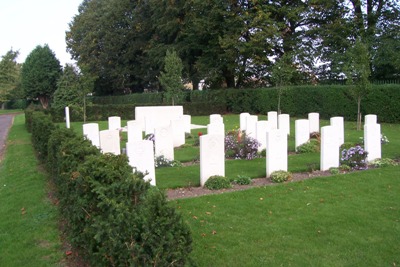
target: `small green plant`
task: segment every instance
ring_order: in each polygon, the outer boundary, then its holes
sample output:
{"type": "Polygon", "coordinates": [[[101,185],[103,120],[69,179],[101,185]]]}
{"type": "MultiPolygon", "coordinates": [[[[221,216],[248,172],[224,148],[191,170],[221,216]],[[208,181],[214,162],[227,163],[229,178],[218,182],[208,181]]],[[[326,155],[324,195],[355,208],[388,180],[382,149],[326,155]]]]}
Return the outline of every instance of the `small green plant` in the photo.
{"type": "Polygon", "coordinates": [[[206,182],[204,186],[208,189],[212,190],[216,190],[228,188],[231,188],[232,186],[228,178],[221,176],[215,175],[217,176],[211,176],[206,182]]]}
{"type": "Polygon", "coordinates": [[[339,168],[337,168],[333,167],[329,169],[329,172],[333,175],[341,174],[340,173],[340,172],[339,168]]]}
{"type": "Polygon", "coordinates": [[[308,172],[313,172],[320,169],[320,164],[318,163],[309,163],[308,165],[307,163],[307,168],[308,172]]]}
{"type": "Polygon", "coordinates": [[[319,150],[319,142],[317,140],[313,139],[312,140],[297,147],[297,153],[309,153],[318,152],[319,150]]]}
{"type": "Polygon", "coordinates": [[[292,173],[285,171],[276,171],[272,173],[270,177],[273,182],[276,183],[281,183],[283,182],[292,180],[292,173]]]}
{"type": "Polygon", "coordinates": [[[237,178],[233,180],[233,183],[240,185],[247,185],[251,184],[251,178],[249,176],[243,175],[237,175],[237,178]]]}
{"type": "Polygon", "coordinates": [[[265,158],[266,156],[266,149],[264,149],[259,152],[259,157],[265,158]]]}
{"type": "Polygon", "coordinates": [[[341,164],[339,167],[340,170],[343,171],[350,171],[351,169],[351,167],[349,165],[345,164],[341,164]]]}
{"type": "Polygon", "coordinates": [[[392,166],[396,166],[399,164],[393,160],[389,158],[384,158],[380,159],[377,159],[370,162],[371,165],[377,168],[392,166]]]}

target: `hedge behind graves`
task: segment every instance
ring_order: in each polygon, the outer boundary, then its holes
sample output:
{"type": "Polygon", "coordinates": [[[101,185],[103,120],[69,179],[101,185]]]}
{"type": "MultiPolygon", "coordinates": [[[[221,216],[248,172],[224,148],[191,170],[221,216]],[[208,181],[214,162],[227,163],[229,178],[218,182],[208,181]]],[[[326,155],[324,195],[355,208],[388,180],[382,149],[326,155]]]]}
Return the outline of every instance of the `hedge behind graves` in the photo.
{"type": "MultiPolygon", "coordinates": [[[[183,105],[185,114],[195,116],[216,114],[248,112],[252,114],[265,114],[269,111],[276,111],[278,107],[279,90],[275,88],[260,88],[256,89],[230,89],[195,91],[185,92],[185,96],[179,105],[183,105]]],[[[351,94],[348,86],[338,85],[332,85],[310,86],[291,86],[281,92],[281,112],[289,114],[293,117],[306,118],[309,112],[319,112],[321,119],[328,119],[334,116],[343,116],[346,120],[355,121],[357,116],[357,101],[351,94]]],[[[119,116],[123,119],[134,120],[134,110],[136,106],[145,106],[164,105],[162,93],[144,93],[119,96],[95,97],[91,99],[93,103],[87,107],[87,121],[107,120],[108,116],[119,116]]],[[[391,85],[371,85],[371,90],[361,101],[361,111],[362,115],[377,114],[379,122],[400,123],[400,85],[393,84],[391,85]]],[[[76,121],[83,121],[82,111],[75,111],[72,107],[71,120],[76,121]]],[[[64,110],[51,112],[55,121],[62,121],[64,117],[64,110]]]]}
{"type": "Polygon", "coordinates": [[[182,266],[190,262],[191,245],[192,241],[189,229],[175,209],[168,205],[165,194],[143,180],[143,174],[133,172],[125,155],[101,154],[99,150],[88,141],[77,135],[74,131],[56,126],[51,122],[50,116],[40,112],[32,112],[31,120],[32,128],[32,142],[34,147],[43,161],[57,188],[60,212],[66,224],[66,231],[70,241],[93,266],[182,266]]]}

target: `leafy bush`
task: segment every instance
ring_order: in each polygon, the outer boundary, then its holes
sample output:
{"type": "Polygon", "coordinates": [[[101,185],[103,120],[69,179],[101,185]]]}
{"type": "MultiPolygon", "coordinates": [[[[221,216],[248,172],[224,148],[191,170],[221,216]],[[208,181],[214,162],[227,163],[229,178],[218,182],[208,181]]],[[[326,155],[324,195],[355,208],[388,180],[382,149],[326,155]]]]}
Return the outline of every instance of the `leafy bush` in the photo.
{"type": "Polygon", "coordinates": [[[283,170],[279,171],[272,172],[270,177],[272,181],[272,182],[277,183],[281,183],[283,182],[292,180],[292,173],[285,171],[281,171],[283,170]]]}
{"type": "Polygon", "coordinates": [[[308,153],[319,152],[320,148],[320,143],[316,140],[312,139],[312,140],[297,147],[297,153],[301,153],[300,154],[304,153],[308,153]]]}
{"type": "Polygon", "coordinates": [[[218,190],[226,188],[230,188],[232,187],[230,182],[228,178],[221,176],[216,176],[218,175],[209,177],[204,186],[208,189],[213,190],[218,190]]]}
{"type": "Polygon", "coordinates": [[[238,175],[236,179],[233,180],[233,183],[240,185],[247,185],[251,184],[251,178],[249,176],[243,175],[238,175]]]}
{"type": "Polygon", "coordinates": [[[225,154],[227,158],[240,159],[245,159],[250,160],[258,157],[258,148],[260,144],[257,140],[253,138],[248,136],[245,131],[235,130],[227,133],[225,137],[225,154]]]}
{"type": "Polygon", "coordinates": [[[334,175],[336,175],[340,173],[340,169],[338,168],[333,167],[329,169],[329,172],[334,175]]]}
{"type": "Polygon", "coordinates": [[[350,149],[343,149],[341,153],[341,164],[349,165],[352,169],[357,170],[361,170],[366,169],[368,168],[366,160],[368,153],[368,152],[364,150],[361,146],[357,145],[357,146],[349,148],[350,149]]]}
{"type": "Polygon", "coordinates": [[[31,120],[32,144],[36,151],[39,159],[44,162],[47,158],[48,148],[48,141],[53,130],[57,129],[55,125],[52,121],[50,116],[46,115],[42,112],[33,112],[31,120]]]}
{"type": "Polygon", "coordinates": [[[373,166],[377,168],[384,167],[393,166],[397,166],[398,164],[393,159],[387,158],[382,158],[380,159],[376,159],[369,163],[373,166]]]}

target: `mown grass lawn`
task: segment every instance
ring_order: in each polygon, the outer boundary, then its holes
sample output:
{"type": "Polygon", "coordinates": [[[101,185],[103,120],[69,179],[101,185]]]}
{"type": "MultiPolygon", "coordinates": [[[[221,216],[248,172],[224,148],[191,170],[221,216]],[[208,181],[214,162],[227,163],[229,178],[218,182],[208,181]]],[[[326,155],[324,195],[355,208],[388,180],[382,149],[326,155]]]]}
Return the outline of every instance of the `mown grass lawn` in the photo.
{"type": "Polygon", "coordinates": [[[238,192],[171,201],[173,205],[179,209],[191,229],[193,238],[193,257],[198,266],[399,266],[400,259],[400,167],[388,167],[342,175],[320,178],[298,182],[252,189],[238,192]]]}
{"type": "Polygon", "coordinates": [[[61,248],[60,233],[58,229],[58,212],[56,207],[52,205],[48,197],[48,180],[46,175],[41,172],[31,144],[30,137],[25,128],[24,121],[24,115],[17,115],[8,137],[6,154],[3,160],[0,164],[0,266],[58,266],[63,258],[61,248]]]}

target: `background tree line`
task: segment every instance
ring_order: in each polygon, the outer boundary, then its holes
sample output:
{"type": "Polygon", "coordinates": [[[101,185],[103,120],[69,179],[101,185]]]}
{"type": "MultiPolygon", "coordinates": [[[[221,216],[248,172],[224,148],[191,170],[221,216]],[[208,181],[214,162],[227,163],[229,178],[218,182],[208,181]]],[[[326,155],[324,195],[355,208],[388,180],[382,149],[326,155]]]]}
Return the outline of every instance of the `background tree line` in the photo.
{"type": "Polygon", "coordinates": [[[265,1],[251,0],[185,0],[166,1],[152,0],[145,1],[125,0],[84,0],[79,8],[79,12],[71,21],[69,30],[66,34],[67,48],[78,64],[83,73],[93,76],[97,95],[120,94],[132,92],[141,92],[145,89],[156,90],[161,89],[158,77],[164,66],[164,59],[167,50],[176,51],[183,64],[183,77],[185,81],[192,82],[195,90],[199,81],[204,79],[209,88],[258,87],[275,84],[271,74],[275,63],[286,54],[291,58],[290,66],[296,70],[291,77],[291,84],[311,83],[320,80],[334,80],[342,77],[348,65],[348,52],[353,47],[358,39],[367,46],[371,79],[385,79],[398,78],[400,71],[400,56],[397,52],[400,45],[400,4],[394,0],[271,0],[265,1]]]}

